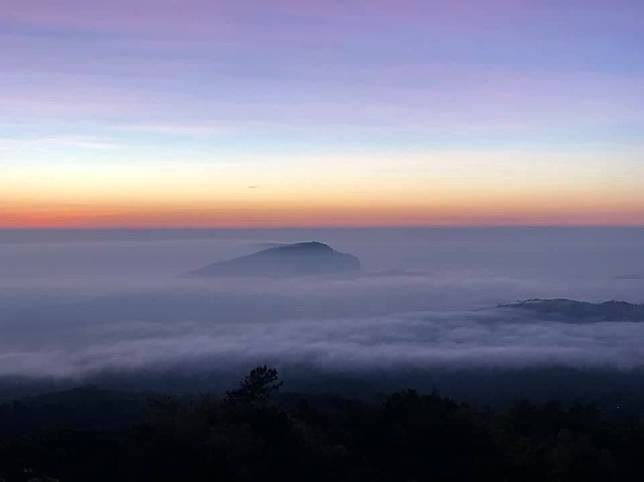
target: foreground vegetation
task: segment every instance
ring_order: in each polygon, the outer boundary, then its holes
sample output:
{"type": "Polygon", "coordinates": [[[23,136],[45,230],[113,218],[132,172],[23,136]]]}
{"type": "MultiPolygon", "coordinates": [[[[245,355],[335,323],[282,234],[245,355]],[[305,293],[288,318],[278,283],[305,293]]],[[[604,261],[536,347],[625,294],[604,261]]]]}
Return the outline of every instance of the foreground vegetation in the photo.
{"type": "Polygon", "coordinates": [[[591,405],[577,404],[564,406],[555,402],[539,405],[521,401],[508,410],[493,412],[461,404],[436,394],[422,395],[412,390],[395,393],[377,403],[342,399],[338,397],[302,396],[275,397],[281,385],[275,370],[261,366],[250,373],[238,388],[222,397],[206,396],[200,398],[142,397],[91,390],[80,390],[35,401],[14,402],[0,407],[0,481],[258,481],[262,480],[299,481],[579,481],[641,480],[644,475],[644,426],[636,419],[609,417],[591,405]]]}

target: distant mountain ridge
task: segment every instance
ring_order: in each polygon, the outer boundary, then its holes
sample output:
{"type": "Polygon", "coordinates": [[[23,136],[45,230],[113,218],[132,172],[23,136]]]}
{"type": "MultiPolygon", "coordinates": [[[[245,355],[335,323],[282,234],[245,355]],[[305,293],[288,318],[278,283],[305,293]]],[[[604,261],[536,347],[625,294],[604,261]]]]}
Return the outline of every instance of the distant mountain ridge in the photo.
{"type": "Polygon", "coordinates": [[[276,277],[317,275],[358,272],[361,268],[359,259],[355,256],[337,251],[325,244],[315,241],[311,241],[268,248],[252,254],[225,261],[213,263],[190,273],[194,276],[206,277],[223,276],[263,276],[276,277]]]}
{"type": "Polygon", "coordinates": [[[498,305],[499,308],[515,309],[529,311],[547,318],[561,318],[573,321],[627,321],[640,322],[644,321],[644,304],[634,304],[623,301],[610,301],[599,303],[584,302],[563,298],[556,299],[529,299],[515,303],[498,305]]]}

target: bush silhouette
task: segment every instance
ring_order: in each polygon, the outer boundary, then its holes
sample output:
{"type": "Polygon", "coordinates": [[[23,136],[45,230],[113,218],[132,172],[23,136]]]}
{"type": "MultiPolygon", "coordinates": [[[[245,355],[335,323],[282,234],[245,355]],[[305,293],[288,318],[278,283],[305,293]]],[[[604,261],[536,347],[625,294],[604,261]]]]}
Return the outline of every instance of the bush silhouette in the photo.
{"type": "Polygon", "coordinates": [[[279,380],[279,376],[276,369],[264,365],[255,368],[243,379],[238,389],[231,391],[227,393],[228,400],[232,402],[253,403],[264,403],[268,401],[274,393],[278,391],[283,382],[279,380]]]}

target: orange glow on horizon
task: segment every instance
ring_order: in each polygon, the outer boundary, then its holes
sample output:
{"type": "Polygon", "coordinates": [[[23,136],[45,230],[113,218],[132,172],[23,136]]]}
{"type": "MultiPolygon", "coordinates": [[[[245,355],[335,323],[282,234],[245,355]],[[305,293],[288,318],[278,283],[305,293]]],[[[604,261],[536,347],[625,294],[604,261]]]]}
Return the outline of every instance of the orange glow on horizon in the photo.
{"type": "Polygon", "coordinates": [[[322,227],[415,226],[521,225],[644,225],[644,206],[627,206],[619,202],[569,202],[564,209],[561,202],[550,200],[497,200],[487,203],[480,200],[465,205],[439,201],[420,203],[380,203],[358,200],[354,204],[311,202],[294,203],[273,201],[259,204],[238,202],[188,203],[153,203],[130,205],[123,203],[94,203],[85,205],[76,203],[24,203],[0,204],[0,228],[151,228],[155,227],[184,228],[322,227]]]}
{"type": "Polygon", "coordinates": [[[246,166],[217,167],[201,165],[186,166],[170,164],[149,165],[93,163],[80,167],[75,164],[26,166],[5,170],[0,181],[0,228],[35,228],[198,227],[207,228],[341,226],[433,226],[502,225],[644,225],[644,202],[636,176],[609,177],[603,168],[587,169],[583,175],[545,168],[527,172],[509,163],[506,169],[470,169],[463,155],[445,158],[432,169],[408,172],[370,171],[373,167],[366,159],[344,164],[337,159],[329,159],[326,168],[312,173],[308,165],[292,165],[286,170],[254,170],[246,166]]]}

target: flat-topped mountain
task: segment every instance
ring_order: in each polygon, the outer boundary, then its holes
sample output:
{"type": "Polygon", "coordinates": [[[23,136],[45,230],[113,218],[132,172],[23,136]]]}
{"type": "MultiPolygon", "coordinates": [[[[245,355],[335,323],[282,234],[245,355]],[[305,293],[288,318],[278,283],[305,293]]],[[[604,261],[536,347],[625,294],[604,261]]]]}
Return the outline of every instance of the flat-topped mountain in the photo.
{"type": "Polygon", "coordinates": [[[610,301],[599,303],[594,303],[565,299],[531,299],[515,303],[502,305],[498,307],[529,311],[547,318],[557,318],[576,321],[644,321],[644,304],[634,304],[622,301],[610,301]]]}
{"type": "Polygon", "coordinates": [[[193,272],[192,275],[205,277],[216,276],[273,276],[277,277],[292,276],[319,275],[358,272],[360,268],[360,262],[358,258],[352,255],[339,252],[323,243],[313,241],[286,245],[269,248],[246,256],[211,264],[193,272]]]}

